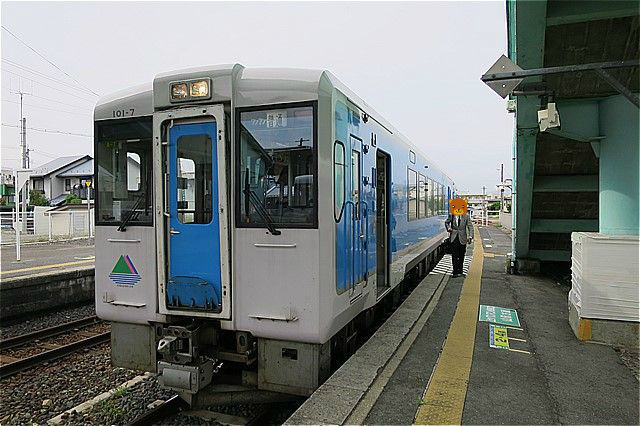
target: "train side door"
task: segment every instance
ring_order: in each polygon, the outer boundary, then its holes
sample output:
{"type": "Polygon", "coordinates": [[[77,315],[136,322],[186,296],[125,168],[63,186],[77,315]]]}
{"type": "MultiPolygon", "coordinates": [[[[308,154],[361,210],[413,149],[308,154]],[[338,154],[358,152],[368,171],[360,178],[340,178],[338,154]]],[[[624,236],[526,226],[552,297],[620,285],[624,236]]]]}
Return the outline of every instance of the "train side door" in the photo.
{"type": "Polygon", "coordinates": [[[390,166],[390,156],[378,149],[376,153],[376,212],[375,216],[376,220],[376,269],[377,297],[379,297],[390,287],[389,276],[389,261],[390,257],[389,234],[389,200],[390,166]]]}
{"type": "Polygon", "coordinates": [[[218,158],[218,123],[212,121],[203,123],[173,125],[169,131],[169,250],[168,277],[166,289],[166,307],[170,310],[218,313],[222,311],[222,277],[219,203],[218,158]]]}
{"type": "Polygon", "coordinates": [[[363,163],[362,154],[362,141],[354,136],[350,136],[351,158],[351,162],[350,166],[351,172],[349,199],[349,217],[347,217],[349,230],[348,234],[349,240],[350,258],[351,262],[350,267],[350,287],[353,299],[362,293],[362,288],[365,284],[357,285],[366,280],[367,273],[366,270],[366,231],[367,233],[366,223],[368,214],[367,205],[363,198],[362,183],[362,169],[363,163]]]}

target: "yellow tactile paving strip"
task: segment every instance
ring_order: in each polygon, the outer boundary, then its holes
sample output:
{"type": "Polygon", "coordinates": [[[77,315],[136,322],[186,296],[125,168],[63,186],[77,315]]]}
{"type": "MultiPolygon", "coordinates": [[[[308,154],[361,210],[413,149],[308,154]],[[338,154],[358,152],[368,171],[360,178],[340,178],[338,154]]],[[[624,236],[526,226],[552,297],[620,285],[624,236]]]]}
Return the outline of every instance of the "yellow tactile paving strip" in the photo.
{"type": "Polygon", "coordinates": [[[473,354],[478,313],[484,253],[478,228],[474,225],[475,238],[474,242],[472,262],[464,282],[457,308],[448,333],[444,347],[432,375],[417,413],[414,423],[419,425],[442,424],[461,424],[462,416],[467,389],[473,354]]]}

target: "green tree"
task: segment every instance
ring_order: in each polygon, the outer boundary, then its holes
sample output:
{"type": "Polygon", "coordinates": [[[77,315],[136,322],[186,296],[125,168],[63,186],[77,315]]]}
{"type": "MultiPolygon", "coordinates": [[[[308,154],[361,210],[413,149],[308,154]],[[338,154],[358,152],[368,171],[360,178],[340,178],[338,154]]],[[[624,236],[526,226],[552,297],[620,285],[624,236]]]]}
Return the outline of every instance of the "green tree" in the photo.
{"type": "Polygon", "coordinates": [[[493,211],[500,210],[500,203],[501,202],[497,201],[490,204],[489,203],[488,209],[493,211]]]}
{"type": "Polygon", "coordinates": [[[31,190],[29,196],[29,204],[32,206],[49,206],[49,200],[40,192],[35,190],[31,190]]]}
{"type": "Polygon", "coordinates": [[[65,202],[68,204],[80,204],[82,203],[82,199],[76,195],[74,194],[68,194],[65,199],[65,202]]]}

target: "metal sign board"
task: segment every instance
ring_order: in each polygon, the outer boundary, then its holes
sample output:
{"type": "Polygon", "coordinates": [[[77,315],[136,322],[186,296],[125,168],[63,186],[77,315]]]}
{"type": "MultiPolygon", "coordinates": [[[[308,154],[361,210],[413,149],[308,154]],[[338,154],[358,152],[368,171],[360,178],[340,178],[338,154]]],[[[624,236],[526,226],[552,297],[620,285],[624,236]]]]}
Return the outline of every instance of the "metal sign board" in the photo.
{"type": "Polygon", "coordinates": [[[518,319],[517,311],[513,309],[497,307],[488,305],[480,305],[479,321],[482,321],[516,327],[520,327],[519,317],[518,319]]]}
{"type": "Polygon", "coordinates": [[[492,74],[522,71],[522,69],[503,54],[489,69],[481,78],[486,84],[500,96],[504,98],[512,92],[519,85],[523,78],[506,79],[496,80],[491,80],[492,74]]]}
{"type": "Polygon", "coordinates": [[[14,171],[15,183],[15,191],[17,195],[18,191],[22,190],[24,185],[30,178],[33,171],[30,169],[19,169],[21,170],[16,170],[14,171]]]}
{"type": "Polygon", "coordinates": [[[489,324],[489,344],[491,348],[503,349],[510,350],[509,343],[507,332],[507,330],[505,327],[497,326],[493,324],[489,324]]]}

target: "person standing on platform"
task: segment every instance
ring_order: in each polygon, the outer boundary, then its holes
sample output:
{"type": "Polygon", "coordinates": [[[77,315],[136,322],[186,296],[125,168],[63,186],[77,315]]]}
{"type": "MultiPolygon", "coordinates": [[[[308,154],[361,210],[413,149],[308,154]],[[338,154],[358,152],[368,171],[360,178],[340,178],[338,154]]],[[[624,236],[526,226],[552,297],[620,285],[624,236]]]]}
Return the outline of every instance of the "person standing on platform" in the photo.
{"type": "Polygon", "coordinates": [[[449,234],[449,242],[451,247],[451,251],[453,267],[453,278],[463,275],[463,267],[466,250],[466,245],[472,243],[474,235],[473,225],[470,217],[468,213],[468,200],[460,198],[456,198],[449,201],[449,215],[445,222],[445,227],[449,234]]]}

